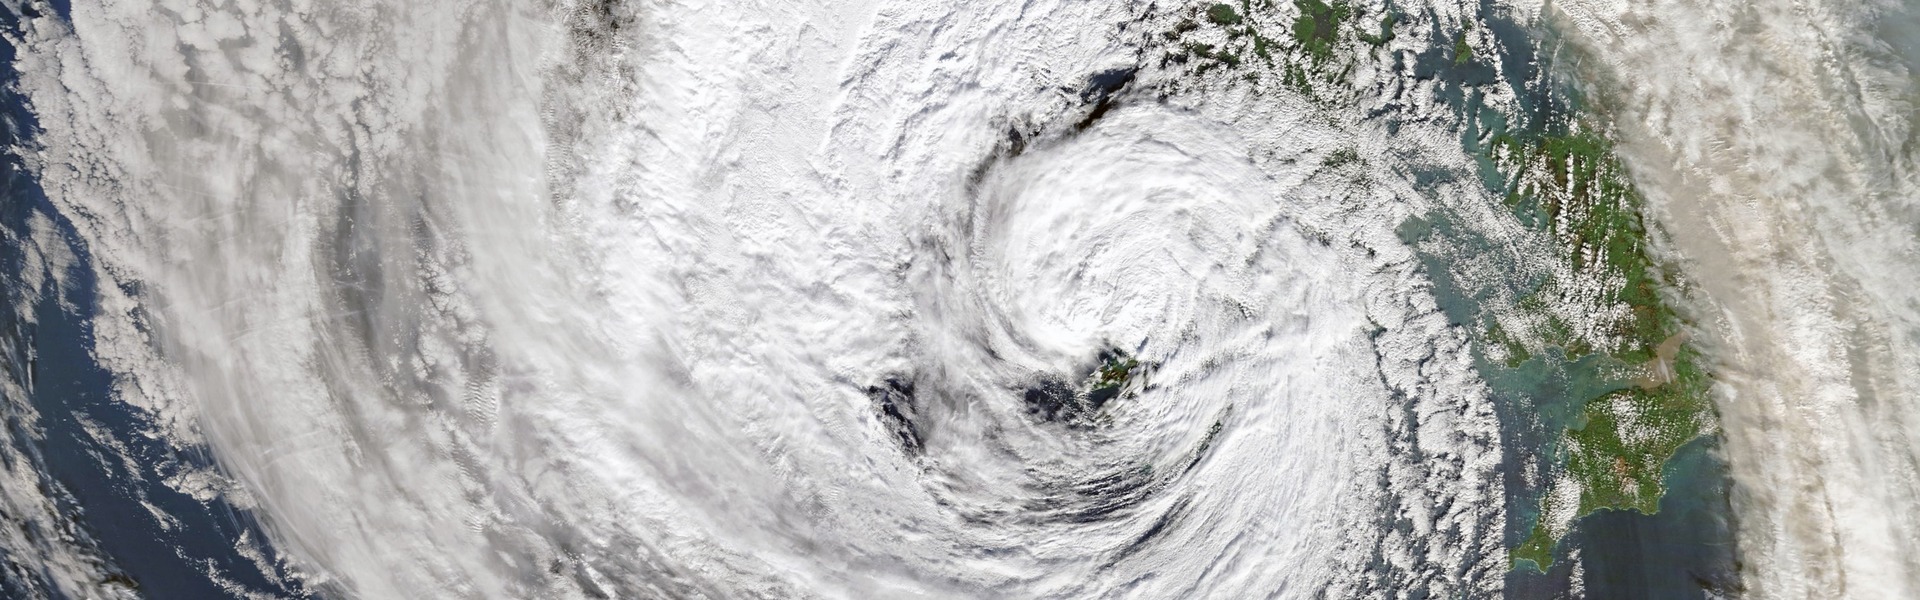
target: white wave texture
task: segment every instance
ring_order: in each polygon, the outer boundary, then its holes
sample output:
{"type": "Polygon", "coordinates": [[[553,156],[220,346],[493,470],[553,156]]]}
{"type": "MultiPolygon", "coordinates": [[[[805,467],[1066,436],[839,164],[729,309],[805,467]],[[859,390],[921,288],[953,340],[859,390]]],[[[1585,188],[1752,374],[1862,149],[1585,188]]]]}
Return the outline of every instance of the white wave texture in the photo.
{"type": "MultiPolygon", "coordinates": [[[[154,412],[176,443],[209,445],[228,476],[192,484],[252,509],[312,590],[357,597],[1216,597],[1489,593],[1503,568],[1493,419],[1458,332],[1448,326],[1392,227],[1413,212],[1405,181],[1357,192],[1318,166],[1321,156],[1357,135],[1315,119],[1298,99],[1237,129],[1220,113],[1147,101],[1121,106],[1080,132],[1077,90],[1091,73],[1131,63],[1134,50],[1116,30],[1138,7],[1064,2],[772,4],[590,3],[520,8],[505,3],[108,1],[75,5],[71,27],[44,19],[22,40],[23,87],[46,128],[36,165],[52,199],[76,222],[104,278],[95,349],[126,401],[154,412]],[[1103,349],[1127,350],[1148,366],[1133,392],[1083,422],[1051,422],[1032,414],[1022,394],[1049,376],[1075,384],[1103,349]],[[873,391],[912,384],[909,444],[873,391]]],[[[1377,136],[1362,154],[1390,160],[1377,136]]]]}
{"type": "Polygon", "coordinates": [[[1916,179],[1914,119],[1920,88],[1914,71],[1920,34],[1910,5],[1858,0],[1727,2],[1701,0],[1563,2],[1565,22],[1596,61],[1625,142],[1622,149],[1668,230],[1679,232],[1672,244],[1710,303],[1703,310],[1718,337],[1720,404],[1733,477],[1746,591],[1759,598],[1912,598],[1920,591],[1920,292],[1912,283],[1920,276],[1920,180],[1916,179]]]}

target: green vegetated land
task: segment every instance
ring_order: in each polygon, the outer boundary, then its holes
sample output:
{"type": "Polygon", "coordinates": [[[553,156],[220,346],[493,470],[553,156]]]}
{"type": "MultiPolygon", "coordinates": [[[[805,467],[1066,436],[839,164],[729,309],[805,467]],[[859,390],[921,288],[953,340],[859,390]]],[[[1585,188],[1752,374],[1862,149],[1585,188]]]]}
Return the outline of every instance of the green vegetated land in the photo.
{"type": "Polygon", "coordinates": [[[1088,388],[1093,391],[1118,390],[1128,383],[1136,369],[1140,368],[1140,363],[1125,351],[1111,350],[1103,353],[1101,363],[1089,380],[1088,388]]]}
{"type": "Polygon", "coordinates": [[[1501,346],[1508,367],[1516,367],[1544,347],[1558,348],[1570,358],[1601,354],[1621,388],[1587,400],[1578,418],[1566,429],[1554,455],[1565,470],[1549,482],[1539,516],[1528,537],[1511,552],[1514,564],[1543,570],[1552,564],[1552,548],[1567,531],[1557,529],[1552,517],[1566,514],[1566,521],[1604,509],[1657,513],[1663,490],[1663,467],[1680,447],[1708,431],[1711,407],[1706,394],[1710,381],[1696,351],[1686,345],[1682,319],[1658,292],[1673,276],[1650,258],[1640,196],[1631,185],[1605,137],[1590,131],[1524,138],[1504,133],[1494,138],[1490,154],[1506,182],[1506,202],[1522,222],[1553,237],[1569,274],[1602,283],[1598,297],[1576,294],[1569,285],[1549,280],[1519,304],[1518,310],[1534,312],[1534,329],[1511,333],[1492,326],[1484,340],[1501,346]],[[1595,320],[1584,335],[1566,322],[1566,313],[1595,320]]]}
{"type": "Polygon", "coordinates": [[[1161,35],[1170,46],[1161,59],[1162,66],[1186,65],[1199,75],[1219,68],[1236,69],[1256,60],[1262,69],[1242,69],[1241,75],[1247,82],[1260,83],[1264,75],[1278,75],[1283,85],[1319,100],[1321,89],[1342,84],[1351,70],[1351,62],[1339,60],[1338,48],[1350,35],[1375,48],[1392,40],[1395,17],[1390,14],[1379,19],[1377,32],[1350,32],[1356,13],[1349,3],[1318,0],[1292,0],[1298,14],[1287,27],[1264,28],[1248,17],[1256,11],[1269,15],[1279,10],[1272,0],[1242,0],[1236,4],[1218,3],[1203,6],[1161,35]],[[1227,38],[1222,44],[1186,40],[1190,34],[1205,28],[1219,28],[1227,38]]]}
{"type": "MultiPolygon", "coordinates": [[[[1696,351],[1685,344],[1684,323],[1659,292],[1677,277],[1650,257],[1641,199],[1606,137],[1572,119],[1560,133],[1500,132],[1476,149],[1498,172],[1495,183],[1516,219],[1555,242],[1556,262],[1545,281],[1505,311],[1507,319],[1489,314],[1475,337],[1494,364],[1515,370],[1553,349],[1572,362],[1597,355],[1612,389],[1593,398],[1570,398],[1583,405],[1546,455],[1555,465],[1530,534],[1511,553],[1510,565],[1544,570],[1552,564],[1553,549],[1577,518],[1604,509],[1658,512],[1665,464],[1681,446],[1709,431],[1712,408],[1706,395],[1710,382],[1696,351]]],[[[1256,86],[1277,74],[1280,84],[1323,104],[1345,93],[1354,61],[1347,53],[1380,48],[1395,39],[1396,14],[1366,15],[1345,1],[1293,0],[1291,23],[1262,29],[1261,22],[1286,22],[1286,18],[1255,18],[1287,13],[1270,0],[1200,5],[1161,35],[1168,48],[1160,65],[1185,68],[1196,74],[1227,68],[1256,86]],[[1202,43],[1187,39],[1206,28],[1222,29],[1226,42],[1202,43]]],[[[1441,42],[1456,66],[1474,61],[1469,24],[1441,42]]],[[[1325,164],[1334,168],[1358,159],[1349,155],[1331,154],[1325,164]]]]}

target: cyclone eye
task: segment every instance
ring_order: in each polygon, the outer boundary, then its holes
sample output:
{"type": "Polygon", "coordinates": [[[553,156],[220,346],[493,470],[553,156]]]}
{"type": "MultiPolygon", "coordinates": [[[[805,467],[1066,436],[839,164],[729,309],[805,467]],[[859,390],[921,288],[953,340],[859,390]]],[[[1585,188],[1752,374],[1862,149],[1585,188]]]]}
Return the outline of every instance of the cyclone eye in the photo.
{"type": "Polygon", "coordinates": [[[919,455],[923,449],[923,442],[918,421],[918,409],[915,396],[915,386],[912,380],[896,377],[888,377],[882,385],[870,386],[864,391],[874,402],[884,427],[893,433],[903,451],[910,455],[919,455]]]}
{"type": "Polygon", "coordinates": [[[1038,381],[1026,387],[1022,394],[1028,413],[1046,422],[1060,423],[1073,427],[1092,427],[1105,423],[1108,404],[1121,397],[1130,397],[1137,388],[1138,375],[1143,371],[1143,365],[1129,353],[1117,348],[1109,347],[1100,351],[1093,362],[1076,372],[1073,379],[1077,384],[1068,384],[1069,379],[1049,374],[1041,376],[1038,381]]]}
{"type": "Polygon", "coordinates": [[[1052,376],[1043,376],[1040,380],[1025,390],[1023,396],[1029,414],[1048,422],[1072,422],[1086,418],[1091,412],[1081,398],[1077,397],[1074,390],[1062,380],[1052,376]]]}
{"type": "Polygon", "coordinates": [[[1120,396],[1126,390],[1141,366],[1140,362],[1122,350],[1110,349],[1101,351],[1099,358],[1099,366],[1090,376],[1088,382],[1088,400],[1097,410],[1108,402],[1120,396]]]}

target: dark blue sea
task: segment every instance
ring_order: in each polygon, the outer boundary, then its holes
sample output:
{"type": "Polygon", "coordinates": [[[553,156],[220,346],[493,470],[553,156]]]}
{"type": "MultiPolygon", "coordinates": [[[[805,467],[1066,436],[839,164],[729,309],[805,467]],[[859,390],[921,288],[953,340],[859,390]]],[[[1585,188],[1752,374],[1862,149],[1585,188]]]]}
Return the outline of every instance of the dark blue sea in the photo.
{"type": "MultiPolygon", "coordinates": [[[[245,534],[268,558],[274,554],[255,522],[223,501],[202,502],[168,487],[163,480],[177,470],[209,467],[211,459],[202,451],[182,452],[141,432],[151,429],[146,415],[112,398],[113,377],[93,360],[91,323],[98,284],[87,248],[79,241],[70,222],[50,203],[15,151],[7,152],[0,167],[0,226],[9,233],[0,251],[0,304],[33,306],[30,320],[10,310],[0,311],[0,345],[6,376],[27,390],[37,423],[9,402],[0,411],[18,446],[12,449],[39,470],[42,493],[55,499],[65,531],[32,531],[29,535],[74,538],[77,545],[89,546],[105,560],[101,584],[132,588],[148,598],[219,598],[252,591],[296,598],[305,594],[286,584],[286,574],[276,565],[261,566],[241,555],[236,546],[245,534]],[[29,219],[38,212],[58,224],[61,238],[78,261],[67,270],[65,290],[34,295],[21,278],[26,269],[40,269],[20,242],[27,238],[29,219]],[[80,425],[84,419],[104,426],[121,450],[91,436],[80,425]],[[165,524],[147,505],[169,516],[165,524]],[[121,449],[134,460],[122,461],[121,449]]],[[[15,47],[0,41],[0,101],[7,148],[31,147],[38,125],[16,88],[15,47]]],[[[38,556],[0,556],[9,568],[0,572],[0,595],[10,598],[63,597],[47,580],[38,556]]],[[[17,13],[0,7],[0,26],[12,31],[33,12],[17,13]]],[[[22,523],[22,515],[7,515],[0,507],[0,518],[22,523]]],[[[62,1],[53,8],[65,19],[66,5],[62,1]]]]}

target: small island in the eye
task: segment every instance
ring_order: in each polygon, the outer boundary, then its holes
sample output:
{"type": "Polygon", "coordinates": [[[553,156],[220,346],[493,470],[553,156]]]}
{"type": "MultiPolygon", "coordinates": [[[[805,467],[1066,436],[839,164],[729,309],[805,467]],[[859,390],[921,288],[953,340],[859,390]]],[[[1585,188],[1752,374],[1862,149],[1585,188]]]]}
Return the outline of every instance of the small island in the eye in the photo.
{"type": "Polygon", "coordinates": [[[1090,366],[1083,366],[1079,372],[1080,383],[1075,386],[1056,376],[1048,375],[1029,385],[1023,393],[1028,412],[1044,421],[1064,423],[1070,426],[1081,427],[1097,425],[1105,418],[1102,412],[1108,403],[1131,394],[1138,388],[1146,366],[1124,350],[1109,348],[1101,351],[1090,366]]]}
{"type": "Polygon", "coordinates": [[[1089,379],[1085,394],[1088,403],[1094,410],[1098,410],[1107,402],[1119,396],[1134,377],[1135,372],[1141,363],[1122,350],[1108,350],[1101,353],[1099,366],[1089,379]]]}

